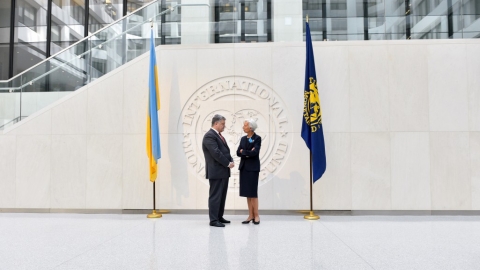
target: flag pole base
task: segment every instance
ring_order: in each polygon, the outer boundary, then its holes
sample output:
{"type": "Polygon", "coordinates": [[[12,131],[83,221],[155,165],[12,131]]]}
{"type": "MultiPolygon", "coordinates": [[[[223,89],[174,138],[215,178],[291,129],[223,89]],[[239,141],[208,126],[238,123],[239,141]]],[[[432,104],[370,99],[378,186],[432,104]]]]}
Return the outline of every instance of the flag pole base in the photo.
{"type": "Polygon", "coordinates": [[[156,212],[156,210],[153,210],[152,213],[147,215],[147,218],[161,218],[162,216],[162,214],[156,212]]]}
{"type": "Polygon", "coordinates": [[[310,211],[309,215],[306,215],[305,214],[304,219],[311,220],[316,220],[320,219],[320,216],[314,214],[313,211],[310,211]]]}

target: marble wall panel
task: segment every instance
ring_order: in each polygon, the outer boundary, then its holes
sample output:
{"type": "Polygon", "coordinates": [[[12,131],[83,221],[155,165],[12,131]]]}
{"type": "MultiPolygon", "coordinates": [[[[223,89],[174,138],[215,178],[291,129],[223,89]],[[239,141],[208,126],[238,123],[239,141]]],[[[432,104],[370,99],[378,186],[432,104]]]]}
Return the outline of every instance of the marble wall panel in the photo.
{"type": "Polygon", "coordinates": [[[157,64],[160,70],[159,76],[161,103],[161,107],[159,115],[160,129],[160,133],[167,133],[182,134],[181,125],[180,126],[182,109],[187,102],[196,92],[200,85],[197,84],[197,67],[196,63],[197,49],[180,49],[176,50],[170,49],[164,49],[160,47],[161,49],[157,51],[157,64]]]}
{"type": "Polygon", "coordinates": [[[470,210],[472,207],[472,193],[471,186],[470,169],[469,132],[432,132],[430,135],[430,165],[432,206],[432,210],[470,210]]]}
{"type": "Polygon", "coordinates": [[[86,134],[87,126],[87,107],[88,93],[85,89],[80,92],[73,95],[68,99],[61,103],[51,109],[52,113],[52,134],[86,134]]]}
{"type": "Polygon", "coordinates": [[[480,77],[477,75],[480,74],[480,44],[466,44],[467,66],[467,83],[468,93],[469,127],[469,131],[480,131],[480,77]]]}
{"type": "Polygon", "coordinates": [[[86,135],[52,135],[51,160],[51,195],[50,202],[51,208],[62,209],[84,209],[86,205],[87,163],[87,142],[86,135]]]}
{"type": "Polygon", "coordinates": [[[272,88],[272,50],[271,46],[265,46],[265,44],[248,44],[248,46],[235,47],[234,55],[234,60],[235,76],[242,76],[255,79],[262,82],[268,86],[272,88]]]}
{"type": "Polygon", "coordinates": [[[299,132],[301,128],[304,103],[303,96],[303,92],[305,77],[305,46],[276,46],[272,48],[272,90],[280,97],[284,107],[284,111],[288,113],[289,124],[285,125],[285,130],[291,132],[299,132]]]}
{"type": "Polygon", "coordinates": [[[317,85],[320,97],[322,109],[322,121],[325,132],[350,132],[350,92],[349,88],[350,84],[349,61],[349,51],[347,47],[341,46],[314,46],[317,81],[317,85]]]}
{"type": "Polygon", "coordinates": [[[162,146],[162,158],[158,162],[159,172],[157,183],[159,187],[158,189],[157,201],[160,208],[173,209],[197,209],[197,185],[206,185],[200,180],[201,176],[205,174],[205,161],[201,149],[201,145],[197,145],[191,141],[191,137],[180,134],[162,134],[161,142],[162,146]]]}
{"type": "Polygon", "coordinates": [[[470,163],[471,177],[472,199],[472,210],[480,210],[480,132],[470,132],[470,163]]]}
{"type": "Polygon", "coordinates": [[[391,160],[390,137],[388,133],[378,132],[380,133],[351,133],[351,166],[352,174],[351,178],[352,184],[352,210],[389,210],[392,208],[391,199],[391,160]]]}
{"type": "Polygon", "coordinates": [[[314,209],[331,210],[343,210],[352,208],[351,156],[350,154],[351,148],[350,133],[324,133],[325,140],[327,164],[326,170],[324,174],[313,186],[313,205],[314,209]]]}
{"type": "MultiPolygon", "coordinates": [[[[476,44],[427,42],[406,43],[381,42],[314,43],[318,85],[322,104],[327,156],[327,172],[314,186],[314,208],[334,210],[467,210],[480,208],[476,165],[478,140],[476,119],[476,44]]],[[[157,209],[208,209],[209,183],[203,176],[201,138],[209,128],[212,114],[218,112],[227,117],[227,128],[224,133],[234,154],[243,133],[241,127],[245,117],[259,118],[258,134],[262,136],[262,170],[259,191],[260,209],[302,210],[309,209],[309,165],[308,150],[300,135],[302,121],[305,53],[304,43],[229,44],[193,46],[161,46],[157,48],[161,103],[160,126],[163,155],[159,162],[159,177],[157,183],[157,209]],[[264,90],[257,93],[248,87],[248,83],[263,85],[264,90]]],[[[152,205],[152,185],[148,180],[145,146],[145,120],[148,89],[148,56],[142,56],[127,65],[95,81],[83,92],[76,93],[55,106],[42,112],[19,124],[0,137],[0,162],[12,160],[14,167],[0,166],[0,172],[6,172],[0,182],[0,206],[25,208],[150,209],[152,205]]],[[[245,199],[238,194],[238,159],[230,180],[226,209],[246,209],[245,199]]],[[[38,97],[32,97],[31,103],[37,105],[38,97]]]]}
{"type": "Polygon", "coordinates": [[[123,131],[123,104],[124,74],[123,70],[119,70],[106,75],[94,82],[88,87],[87,128],[87,134],[121,134],[123,131]]]}
{"type": "Polygon", "coordinates": [[[16,143],[17,137],[12,135],[0,135],[0,199],[0,208],[15,208],[16,170],[16,143]]]}
{"type": "Polygon", "coordinates": [[[466,50],[464,45],[458,44],[454,45],[448,44],[440,45],[428,45],[428,80],[429,102],[430,131],[468,131],[468,104],[466,50]]]}
{"type": "Polygon", "coordinates": [[[350,120],[351,132],[383,132],[389,130],[389,123],[388,90],[388,76],[387,47],[383,46],[351,46],[349,49],[349,75],[350,79],[349,83],[350,93],[350,120]]]}
{"type": "MultiPolygon", "coordinates": [[[[123,84],[124,82],[123,93],[124,98],[123,105],[123,134],[144,134],[146,131],[146,117],[148,105],[149,85],[149,71],[148,73],[150,57],[145,56],[125,68],[124,71],[123,84]]],[[[159,81],[160,91],[161,105],[167,103],[162,98],[163,91],[161,81],[159,81]]]]}
{"type": "MultiPolygon", "coordinates": [[[[267,179],[263,181],[273,181],[273,203],[274,209],[279,210],[287,209],[290,210],[305,210],[310,208],[310,191],[309,155],[309,151],[304,142],[301,138],[299,133],[291,133],[292,137],[281,146],[273,149],[271,155],[273,159],[267,159],[268,163],[265,173],[267,173],[267,179]]],[[[260,177],[263,177],[261,172],[260,177]]]]}
{"type": "Polygon", "coordinates": [[[208,83],[221,77],[231,76],[235,74],[235,51],[233,45],[222,45],[222,47],[214,49],[212,48],[201,48],[197,50],[197,57],[196,61],[197,69],[197,89],[204,85],[208,83]]]}
{"type": "Polygon", "coordinates": [[[18,208],[50,208],[51,184],[51,135],[17,135],[16,162],[16,202],[15,206],[18,208]]]}
{"type": "MultiPolygon", "coordinates": [[[[123,209],[148,209],[152,207],[153,203],[153,184],[148,180],[150,180],[148,160],[146,149],[146,134],[123,134],[122,177],[122,205],[123,209]]],[[[162,147],[166,144],[164,136],[162,136],[162,147]]]]}
{"type": "Polygon", "coordinates": [[[391,132],[391,178],[392,210],[429,210],[431,207],[430,184],[430,159],[429,132],[391,132]]]}
{"type": "Polygon", "coordinates": [[[388,46],[388,77],[390,128],[391,131],[429,131],[429,113],[428,90],[428,70],[427,47],[422,45],[411,46],[399,45],[388,46]]]}
{"type": "Polygon", "coordinates": [[[123,169],[123,135],[87,135],[87,174],[86,197],[86,208],[91,209],[122,209],[122,190],[123,186],[122,181],[123,169]]]}

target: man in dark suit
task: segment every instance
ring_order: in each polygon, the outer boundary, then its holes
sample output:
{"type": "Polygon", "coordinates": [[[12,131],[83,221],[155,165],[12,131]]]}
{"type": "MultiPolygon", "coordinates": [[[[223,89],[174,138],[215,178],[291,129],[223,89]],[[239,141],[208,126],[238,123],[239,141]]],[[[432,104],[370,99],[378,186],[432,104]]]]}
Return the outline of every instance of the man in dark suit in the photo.
{"type": "Polygon", "coordinates": [[[234,167],[233,159],[230,154],[230,150],[222,133],[225,127],[225,117],[217,114],[212,119],[212,127],[204,136],[202,144],[202,148],[205,158],[206,179],[209,179],[210,186],[209,195],[209,210],[210,226],[221,227],[225,227],[224,223],[230,223],[230,221],[224,219],[223,217],[230,173],[230,169],[234,167]]]}

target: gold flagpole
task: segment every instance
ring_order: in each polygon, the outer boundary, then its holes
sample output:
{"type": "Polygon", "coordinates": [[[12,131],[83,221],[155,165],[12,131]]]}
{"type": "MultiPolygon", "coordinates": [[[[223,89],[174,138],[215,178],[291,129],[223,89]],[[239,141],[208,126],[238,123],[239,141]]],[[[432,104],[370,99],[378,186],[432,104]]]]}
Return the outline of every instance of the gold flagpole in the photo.
{"type": "Polygon", "coordinates": [[[152,213],[147,215],[147,218],[161,218],[162,216],[162,214],[156,212],[156,208],[155,204],[156,206],[155,195],[155,182],[153,182],[153,208],[152,213]]]}
{"type": "MultiPolygon", "coordinates": [[[[156,212],[156,190],[155,185],[156,181],[154,181],[153,184],[153,208],[152,213],[147,215],[147,218],[161,218],[162,216],[162,214],[156,212]]],[[[150,20],[151,24],[151,28],[153,29],[153,19],[150,20]]]]}
{"type": "MultiPolygon", "coordinates": [[[[313,170],[312,163],[312,153],[310,149],[310,179],[309,177],[310,185],[310,210],[309,215],[305,215],[304,218],[304,219],[311,220],[317,220],[321,218],[319,216],[314,214],[313,209],[313,178],[312,174],[313,170]]],[[[306,21],[308,24],[309,19],[308,14],[306,16],[306,21]]]]}
{"type": "Polygon", "coordinates": [[[319,216],[314,214],[313,209],[313,187],[312,166],[312,154],[310,150],[310,152],[310,191],[310,210],[309,215],[305,215],[304,218],[304,219],[311,220],[317,220],[321,218],[319,216]]]}

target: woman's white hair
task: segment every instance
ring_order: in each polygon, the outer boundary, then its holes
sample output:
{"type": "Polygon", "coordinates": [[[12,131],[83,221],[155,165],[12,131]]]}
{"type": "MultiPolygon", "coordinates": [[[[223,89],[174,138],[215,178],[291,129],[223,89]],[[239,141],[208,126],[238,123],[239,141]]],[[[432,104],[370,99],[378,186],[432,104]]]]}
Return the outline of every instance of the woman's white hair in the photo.
{"type": "Polygon", "coordinates": [[[247,122],[249,126],[252,130],[253,131],[255,131],[256,130],[258,126],[255,120],[253,119],[247,119],[243,122],[247,122]]]}

